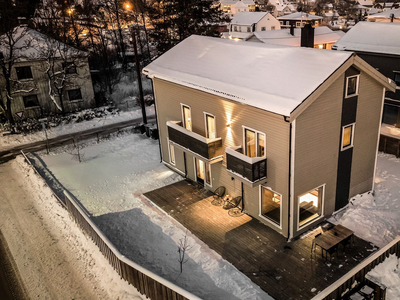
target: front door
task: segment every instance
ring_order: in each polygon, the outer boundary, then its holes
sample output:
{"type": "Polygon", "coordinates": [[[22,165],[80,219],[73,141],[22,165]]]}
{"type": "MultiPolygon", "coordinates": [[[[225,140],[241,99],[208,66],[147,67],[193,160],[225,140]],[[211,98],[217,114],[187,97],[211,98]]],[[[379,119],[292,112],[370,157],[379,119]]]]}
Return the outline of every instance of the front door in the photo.
{"type": "Polygon", "coordinates": [[[197,182],[203,185],[204,185],[205,178],[206,174],[206,164],[202,160],[195,158],[196,164],[196,172],[197,182]]]}

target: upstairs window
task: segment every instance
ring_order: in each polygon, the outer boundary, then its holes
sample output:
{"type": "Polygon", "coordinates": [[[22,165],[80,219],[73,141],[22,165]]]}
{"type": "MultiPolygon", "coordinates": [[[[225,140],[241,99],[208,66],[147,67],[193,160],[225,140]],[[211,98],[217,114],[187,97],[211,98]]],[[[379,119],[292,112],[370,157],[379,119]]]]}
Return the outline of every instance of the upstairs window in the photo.
{"type": "Polygon", "coordinates": [[[346,98],[358,95],[358,91],[359,75],[355,75],[353,76],[347,77],[346,84],[346,94],[345,96],[346,98]]]}
{"type": "Polygon", "coordinates": [[[247,27],[247,32],[251,32],[251,28],[249,27],[247,27]]]}
{"type": "Polygon", "coordinates": [[[72,90],[68,90],[68,97],[70,101],[79,100],[83,99],[82,98],[81,91],[80,89],[74,89],[72,90]]]}
{"type": "Polygon", "coordinates": [[[354,135],[354,131],[355,123],[353,123],[342,127],[342,136],[341,149],[342,151],[350,148],[353,147],[354,135]]]}
{"type": "Polygon", "coordinates": [[[261,157],[265,156],[265,134],[260,132],[255,131],[247,128],[244,128],[245,150],[245,155],[251,157],[261,157]]]}
{"type": "Polygon", "coordinates": [[[30,95],[28,96],[24,96],[23,99],[24,104],[25,108],[34,107],[40,106],[39,105],[37,95],[30,95]]]}
{"type": "Polygon", "coordinates": [[[24,79],[28,79],[33,78],[30,66],[27,66],[23,67],[16,67],[17,78],[20,80],[24,79]]]}
{"type": "Polygon", "coordinates": [[[206,113],[205,114],[205,120],[206,132],[206,136],[207,138],[212,139],[216,138],[216,131],[215,118],[213,115],[206,113]]]}
{"type": "Polygon", "coordinates": [[[192,131],[192,125],[191,114],[191,110],[189,106],[183,105],[182,106],[182,118],[183,122],[182,123],[184,128],[185,128],[190,131],[192,131]]]}
{"type": "Polygon", "coordinates": [[[261,27],[261,31],[266,31],[266,27],[261,27]]]}

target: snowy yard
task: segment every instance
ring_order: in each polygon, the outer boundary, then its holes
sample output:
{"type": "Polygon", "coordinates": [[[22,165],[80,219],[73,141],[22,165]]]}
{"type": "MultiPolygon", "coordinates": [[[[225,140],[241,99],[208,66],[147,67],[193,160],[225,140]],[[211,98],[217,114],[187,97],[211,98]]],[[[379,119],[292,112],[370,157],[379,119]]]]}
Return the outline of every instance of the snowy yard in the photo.
{"type": "MultiPolygon", "coordinates": [[[[178,249],[179,240],[185,236],[185,228],[144,198],[140,194],[183,179],[160,163],[158,142],[136,134],[128,134],[99,143],[87,142],[83,150],[84,162],[79,164],[64,147],[47,155],[43,153],[39,155],[55,177],[75,196],[79,199],[92,216],[93,220],[125,256],[198,296],[205,299],[272,299],[246,277],[189,232],[188,235],[191,248],[188,252],[189,260],[183,267],[183,273],[179,274],[178,249]]],[[[382,247],[400,233],[400,160],[393,156],[379,153],[378,159],[375,196],[365,194],[354,197],[348,207],[329,220],[335,223],[339,223],[351,229],[360,237],[382,247]]]]}

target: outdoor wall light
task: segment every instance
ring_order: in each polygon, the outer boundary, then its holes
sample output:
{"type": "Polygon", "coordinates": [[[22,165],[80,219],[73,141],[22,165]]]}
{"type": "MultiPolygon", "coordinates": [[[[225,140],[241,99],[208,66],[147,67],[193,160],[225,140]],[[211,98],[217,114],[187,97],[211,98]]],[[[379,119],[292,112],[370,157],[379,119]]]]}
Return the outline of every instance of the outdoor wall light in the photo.
{"type": "Polygon", "coordinates": [[[228,121],[226,125],[229,129],[231,126],[231,121],[228,121]]]}

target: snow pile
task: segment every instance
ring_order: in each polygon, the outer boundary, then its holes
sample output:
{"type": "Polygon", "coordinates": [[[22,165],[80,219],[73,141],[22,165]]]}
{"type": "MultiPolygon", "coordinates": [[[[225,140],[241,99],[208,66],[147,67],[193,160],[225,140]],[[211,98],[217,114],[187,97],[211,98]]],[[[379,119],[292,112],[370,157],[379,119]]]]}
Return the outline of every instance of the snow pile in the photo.
{"type": "Polygon", "coordinates": [[[378,153],[377,168],[375,180],[375,196],[370,193],[358,195],[350,200],[350,202],[344,209],[334,216],[328,220],[335,224],[339,223],[354,231],[356,235],[381,247],[388,243],[400,234],[400,160],[389,154],[378,153]]]}
{"type": "Polygon", "coordinates": [[[86,144],[82,151],[84,155],[84,162],[80,164],[72,159],[71,155],[63,149],[49,155],[42,154],[41,158],[53,174],[88,210],[96,224],[119,250],[126,257],[194,294],[204,299],[272,299],[246,277],[178,223],[145,198],[141,194],[183,179],[160,163],[158,142],[136,134],[119,136],[114,139],[97,144],[94,141],[86,144]],[[179,242],[186,234],[191,248],[186,253],[189,259],[183,266],[183,273],[180,274],[177,249],[179,242]]]}
{"type": "MultiPolygon", "coordinates": [[[[120,112],[117,114],[109,114],[100,119],[96,118],[77,124],[72,122],[67,124],[62,124],[59,126],[49,128],[47,131],[48,138],[53,138],[61,135],[70,134],[84,130],[125,121],[140,118],[142,117],[141,111],[140,107],[136,107],[129,111],[120,112]]],[[[40,131],[35,133],[27,135],[17,134],[19,135],[12,135],[2,136],[0,139],[0,149],[2,150],[23,144],[31,143],[33,142],[45,140],[45,133],[42,131],[40,131]]],[[[154,116],[154,106],[146,107],[147,116],[154,116]]],[[[82,113],[84,115],[85,111],[77,114],[78,119],[82,113]]]]}
{"type": "Polygon", "coordinates": [[[400,271],[399,266],[400,260],[394,253],[388,257],[381,263],[378,265],[367,274],[368,279],[374,282],[378,282],[386,287],[386,300],[396,300],[400,299],[400,271]]]}

